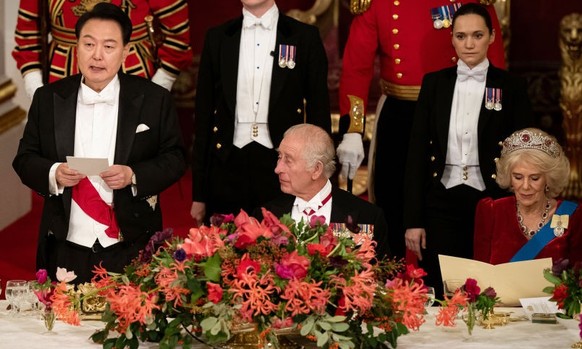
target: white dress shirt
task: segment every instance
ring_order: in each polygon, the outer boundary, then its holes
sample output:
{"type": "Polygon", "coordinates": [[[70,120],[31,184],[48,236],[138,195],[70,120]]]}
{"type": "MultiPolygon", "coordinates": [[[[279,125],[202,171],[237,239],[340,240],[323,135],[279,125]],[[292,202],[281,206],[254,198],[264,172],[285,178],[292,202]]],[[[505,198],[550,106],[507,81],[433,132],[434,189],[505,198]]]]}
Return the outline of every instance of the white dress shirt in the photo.
{"type": "Polygon", "coordinates": [[[270,138],[268,126],[268,114],[274,53],[279,12],[277,6],[274,5],[259,19],[243,8],[243,25],[240,42],[235,119],[235,126],[233,144],[240,148],[254,141],[259,143],[268,148],[273,149],[273,144],[270,138]],[[257,132],[253,132],[253,125],[257,127],[257,132]]]}
{"type": "Polygon", "coordinates": [[[330,224],[332,205],[332,199],[331,197],[325,201],[328,196],[331,195],[332,189],[331,182],[328,180],[324,186],[313,198],[308,201],[306,201],[298,197],[296,197],[291,214],[292,218],[297,222],[303,220],[308,223],[309,223],[312,216],[325,216],[325,224],[330,224]],[[310,210],[314,210],[311,214],[310,210]]]}
{"type": "MultiPolygon", "coordinates": [[[[74,150],[74,156],[78,157],[101,158],[107,158],[109,163],[113,165],[116,141],[120,85],[117,75],[100,93],[94,91],[83,83],[81,83],[77,99],[74,150]]],[[[90,217],[72,200],[67,240],[82,246],[91,247],[97,238],[103,247],[107,247],[118,242],[118,240],[108,237],[104,231],[109,227],[96,221],[90,217]]],[[[88,176],[89,180],[101,197],[107,204],[111,205],[113,200],[113,192],[99,176],[88,176]]]]}
{"type": "Polygon", "coordinates": [[[446,162],[441,182],[447,189],[463,184],[467,185],[481,191],[485,190],[485,184],[480,171],[478,147],[478,124],[480,112],[483,103],[487,72],[490,62],[486,59],[471,70],[462,60],[458,60],[458,71],[453,98],[450,119],[446,158],[446,162]],[[476,76],[462,77],[461,69],[476,76]]]}

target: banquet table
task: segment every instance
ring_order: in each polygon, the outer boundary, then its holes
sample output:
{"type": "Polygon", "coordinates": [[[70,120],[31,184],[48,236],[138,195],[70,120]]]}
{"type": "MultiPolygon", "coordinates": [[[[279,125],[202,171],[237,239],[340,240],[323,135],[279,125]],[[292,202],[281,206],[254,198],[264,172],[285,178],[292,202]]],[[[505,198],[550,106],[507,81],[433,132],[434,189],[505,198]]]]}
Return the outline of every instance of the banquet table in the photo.
{"type": "MultiPolygon", "coordinates": [[[[516,319],[505,326],[497,327],[493,329],[486,329],[476,326],[471,336],[468,335],[466,327],[462,321],[458,319],[456,328],[438,327],[434,324],[436,308],[431,308],[426,318],[427,322],[421,326],[419,331],[413,332],[398,339],[398,349],[425,348],[443,349],[472,348],[541,348],[562,348],[566,349],[579,340],[579,330],[561,323],[555,324],[537,324],[523,318],[523,311],[519,308],[500,308],[495,311],[511,312],[511,318],[516,319]]],[[[82,322],[81,326],[71,326],[57,320],[52,333],[47,332],[42,321],[39,316],[27,315],[16,317],[9,316],[6,312],[0,312],[0,349],[16,348],[37,349],[57,348],[62,349],[100,348],[101,345],[93,343],[89,337],[97,330],[103,328],[104,323],[94,320],[82,322]]],[[[156,343],[141,343],[140,348],[158,348],[156,343]]],[[[196,349],[203,349],[205,345],[198,345],[196,349]]]]}

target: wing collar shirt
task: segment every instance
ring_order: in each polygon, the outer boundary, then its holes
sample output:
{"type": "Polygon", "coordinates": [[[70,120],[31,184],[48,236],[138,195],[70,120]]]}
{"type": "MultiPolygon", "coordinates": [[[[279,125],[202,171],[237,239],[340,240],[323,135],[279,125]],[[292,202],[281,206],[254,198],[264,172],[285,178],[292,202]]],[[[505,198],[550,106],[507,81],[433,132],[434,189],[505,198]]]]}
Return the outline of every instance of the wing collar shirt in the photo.
{"type": "Polygon", "coordinates": [[[277,28],[279,13],[277,6],[273,5],[262,17],[258,18],[243,8],[243,25],[240,43],[236,101],[236,118],[233,144],[240,148],[254,141],[268,148],[274,148],[268,130],[268,118],[271,83],[277,28]]]}
{"type": "Polygon", "coordinates": [[[312,216],[324,216],[326,224],[330,223],[332,207],[332,199],[331,195],[332,191],[332,186],[330,181],[328,180],[322,189],[312,198],[308,202],[298,197],[296,197],[291,214],[292,218],[297,222],[303,219],[305,222],[309,223],[312,216]]]}
{"type": "Polygon", "coordinates": [[[467,185],[481,191],[485,190],[485,184],[479,168],[478,145],[478,124],[479,116],[483,103],[487,72],[490,62],[486,59],[471,70],[462,60],[458,60],[457,77],[453,97],[448,136],[446,163],[441,182],[448,189],[463,184],[467,185]]]}
{"type": "MultiPolygon", "coordinates": [[[[113,165],[116,141],[119,101],[120,84],[117,75],[99,94],[81,82],[77,100],[74,149],[74,156],[78,157],[101,158],[108,158],[109,164],[113,165]]],[[[103,247],[108,247],[118,242],[119,240],[108,237],[104,231],[109,227],[96,221],[90,217],[72,200],[68,235],[67,240],[82,246],[91,247],[97,238],[103,247]]],[[[101,197],[109,206],[113,203],[113,190],[109,188],[99,176],[88,176],[89,180],[101,197]]]]}

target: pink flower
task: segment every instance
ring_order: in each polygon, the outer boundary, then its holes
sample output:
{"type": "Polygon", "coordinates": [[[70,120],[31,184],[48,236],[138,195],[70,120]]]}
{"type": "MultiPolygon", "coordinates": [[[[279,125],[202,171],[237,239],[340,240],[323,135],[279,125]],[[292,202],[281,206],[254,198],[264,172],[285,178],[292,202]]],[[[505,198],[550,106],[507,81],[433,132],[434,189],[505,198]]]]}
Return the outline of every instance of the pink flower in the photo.
{"type": "Polygon", "coordinates": [[[188,236],[180,247],[185,251],[187,255],[196,257],[197,258],[205,258],[212,255],[220,248],[224,246],[224,243],[219,234],[225,232],[217,227],[209,227],[203,226],[199,228],[191,228],[188,236]]]}
{"type": "Polygon", "coordinates": [[[266,238],[271,238],[273,234],[270,229],[262,225],[253,217],[249,217],[247,213],[241,210],[235,219],[235,225],[238,227],[236,233],[238,237],[237,238],[234,244],[236,248],[243,249],[255,244],[257,239],[262,236],[266,238]]]}
{"type": "Polygon", "coordinates": [[[67,271],[67,269],[63,268],[57,267],[56,276],[58,281],[67,283],[74,280],[77,276],[76,275],[73,271],[67,271]]]}
{"type": "Polygon", "coordinates": [[[47,281],[48,275],[47,271],[44,269],[39,269],[36,273],[37,282],[40,284],[44,284],[47,281]]]}
{"type": "Polygon", "coordinates": [[[210,282],[206,283],[208,294],[208,300],[216,304],[218,304],[221,300],[223,295],[223,291],[222,287],[218,284],[210,282]]]}
{"type": "Polygon", "coordinates": [[[315,227],[319,225],[324,225],[325,223],[325,218],[322,214],[321,216],[316,215],[312,215],[310,218],[310,227],[315,227]]]}
{"type": "Polygon", "coordinates": [[[286,279],[303,279],[307,274],[310,263],[310,261],[307,257],[299,255],[297,251],[294,251],[290,253],[283,256],[280,263],[276,263],[276,272],[279,277],[286,279]]]}

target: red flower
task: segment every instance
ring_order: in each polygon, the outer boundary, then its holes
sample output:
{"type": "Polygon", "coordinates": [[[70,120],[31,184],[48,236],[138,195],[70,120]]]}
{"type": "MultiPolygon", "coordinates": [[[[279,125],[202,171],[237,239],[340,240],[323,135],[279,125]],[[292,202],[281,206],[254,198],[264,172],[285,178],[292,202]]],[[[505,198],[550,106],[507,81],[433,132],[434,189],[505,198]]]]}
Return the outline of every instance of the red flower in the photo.
{"type": "Polygon", "coordinates": [[[552,299],[557,302],[558,307],[559,309],[563,309],[565,304],[565,301],[568,296],[568,288],[565,284],[560,284],[555,287],[552,299]]]}
{"type": "Polygon", "coordinates": [[[310,263],[309,259],[307,257],[299,255],[297,251],[294,251],[289,254],[287,254],[281,259],[281,263],[276,263],[276,272],[279,277],[286,279],[303,279],[307,274],[310,263]]]}
{"type": "Polygon", "coordinates": [[[261,267],[260,263],[251,259],[248,254],[245,254],[241,259],[239,264],[236,269],[237,270],[236,274],[238,279],[242,279],[245,274],[249,274],[252,273],[256,274],[260,271],[261,267]]]}
{"type": "Polygon", "coordinates": [[[206,283],[208,294],[208,300],[216,304],[218,304],[221,300],[223,295],[223,291],[222,287],[218,284],[210,282],[206,283]]]}
{"type": "Polygon", "coordinates": [[[257,219],[253,217],[249,217],[247,213],[242,210],[236,217],[234,223],[238,227],[236,232],[237,236],[236,242],[234,244],[236,248],[243,249],[255,244],[257,239],[262,236],[266,238],[271,238],[273,235],[270,229],[260,224],[257,219]]]}
{"type": "Polygon", "coordinates": [[[464,291],[465,291],[470,302],[475,302],[481,291],[479,285],[478,287],[477,282],[476,280],[468,277],[464,285],[464,291]]]}

